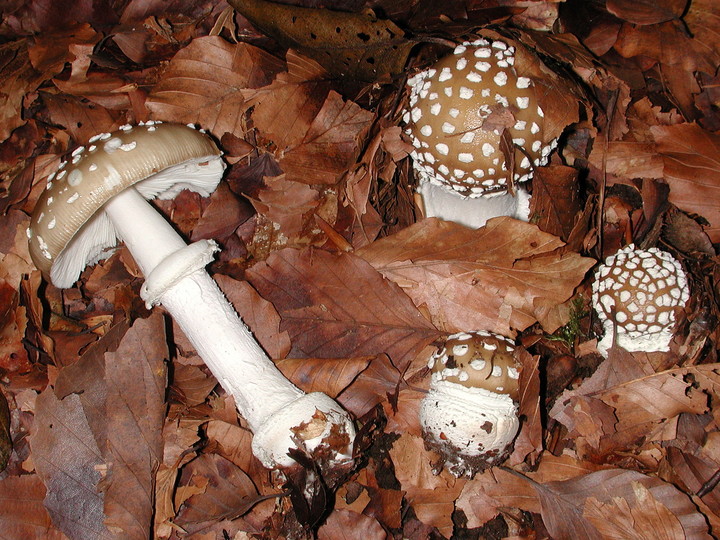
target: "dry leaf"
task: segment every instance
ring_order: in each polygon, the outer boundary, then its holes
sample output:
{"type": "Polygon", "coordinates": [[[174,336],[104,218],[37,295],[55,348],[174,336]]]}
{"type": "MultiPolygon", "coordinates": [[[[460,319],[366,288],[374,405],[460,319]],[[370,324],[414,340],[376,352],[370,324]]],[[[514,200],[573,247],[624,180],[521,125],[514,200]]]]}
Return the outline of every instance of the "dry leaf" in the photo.
{"type": "Polygon", "coordinates": [[[542,232],[535,226],[508,218],[495,218],[479,230],[472,230],[453,223],[431,219],[425,220],[394,235],[380,240],[357,252],[387,277],[400,285],[416,304],[428,310],[435,325],[449,332],[483,329],[510,336],[514,330],[524,329],[538,320],[548,332],[555,331],[557,324],[549,311],[568,300],[594,261],[572,253],[561,254],[555,251],[563,245],[558,238],[542,232]]]}
{"type": "Polygon", "coordinates": [[[280,61],[259,49],[246,44],[231,45],[219,37],[207,37],[197,39],[176,54],[163,73],[161,79],[147,98],[147,106],[158,120],[197,124],[220,136],[229,133],[240,136],[244,134],[242,120],[246,105],[241,90],[248,88],[256,88],[269,84],[273,76],[283,68],[280,61]]]}
{"type": "Polygon", "coordinates": [[[272,254],[265,262],[257,264],[247,271],[248,279],[261,295],[275,306],[282,319],[280,330],[287,331],[292,343],[290,357],[341,358],[387,353],[396,365],[401,366],[412,360],[425,345],[437,338],[439,334],[397,286],[386,280],[368,264],[357,256],[350,254],[335,255],[320,251],[286,249],[272,254]]]}
{"type": "Polygon", "coordinates": [[[390,21],[377,19],[368,13],[353,13],[293,6],[262,0],[229,0],[231,5],[261,31],[274,38],[286,48],[296,48],[322,65],[335,76],[344,77],[352,80],[373,81],[401,73],[413,43],[406,39],[402,30],[390,21]]]}
{"type": "Polygon", "coordinates": [[[694,124],[682,124],[673,126],[656,126],[651,128],[651,132],[656,142],[657,150],[664,162],[663,174],[670,187],[670,201],[685,211],[703,216],[711,223],[706,231],[714,243],[720,241],[720,159],[720,136],[706,131],[694,124]]]}

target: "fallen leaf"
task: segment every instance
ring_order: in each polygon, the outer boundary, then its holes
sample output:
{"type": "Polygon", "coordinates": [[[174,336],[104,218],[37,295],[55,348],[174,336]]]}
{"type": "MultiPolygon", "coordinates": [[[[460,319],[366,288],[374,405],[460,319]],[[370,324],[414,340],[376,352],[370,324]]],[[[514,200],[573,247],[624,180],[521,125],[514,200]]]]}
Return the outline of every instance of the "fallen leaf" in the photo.
{"type": "Polygon", "coordinates": [[[535,226],[508,218],[495,218],[476,231],[453,223],[430,219],[424,220],[394,235],[377,241],[356,252],[386,276],[400,285],[417,306],[422,306],[428,310],[435,325],[449,332],[483,329],[509,336],[516,330],[522,330],[537,321],[548,326],[545,330],[552,333],[556,328],[547,314],[546,307],[559,305],[568,300],[594,261],[572,253],[561,254],[555,251],[563,245],[558,238],[542,232],[535,226]]]}
{"type": "Polygon", "coordinates": [[[156,118],[168,121],[197,124],[211,131],[220,137],[227,133],[243,136],[242,120],[246,105],[241,90],[248,88],[257,88],[269,84],[274,74],[282,70],[282,63],[264,51],[247,44],[231,44],[219,37],[209,36],[193,40],[189,45],[178,52],[165,69],[160,80],[148,97],[146,105],[156,118]]]}
{"type": "Polygon", "coordinates": [[[41,538],[49,540],[63,540],[68,537],[60,532],[51,520],[48,510],[43,506],[46,490],[41,479],[38,475],[25,475],[21,476],[8,476],[0,480],[0,528],[5,538],[41,538]]]}
{"type": "Polygon", "coordinates": [[[695,124],[683,124],[672,126],[655,126],[650,129],[656,142],[657,150],[664,162],[663,174],[671,189],[669,197],[671,202],[686,211],[704,216],[710,224],[706,231],[714,243],[720,241],[720,159],[720,136],[706,131],[695,124]]]}
{"type": "Polygon", "coordinates": [[[253,482],[244,472],[230,461],[218,455],[212,454],[205,454],[190,462],[183,470],[179,485],[189,485],[193,484],[205,486],[203,490],[187,499],[179,511],[176,522],[182,526],[186,527],[190,524],[195,524],[228,518],[233,519],[245,514],[252,506],[260,500],[253,482]]]}
{"type": "Polygon", "coordinates": [[[259,263],[248,270],[247,275],[250,282],[262,296],[274,305],[282,319],[280,330],[288,332],[292,343],[289,357],[330,358],[347,358],[387,353],[396,365],[402,366],[413,359],[424,346],[440,335],[396,285],[386,280],[363,260],[352,254],[335,255],[321,251],[286,249],[272,254],[265,262],[259,263]]]}
{"type": "Polygon", "coordinates": [[[322,65],[334,75],[352,80],[373,81],[401,73],[413,43],[404,37],[404,32],[391,21],[379,19],[368,13],[350,13],[328,9],[317,9],[294,6],[260,0],[230,0],[230,4],[264,33],[274,38],[286,48],[296,48],[322,65]]]}
{"type": "Polygon", "coordinates": [[[606,4],[606,9],[619,18],[632,23],[640,25],[648,25],[655,24],[679,18],[684,14],[688,0],[609,0],[606,4]]]}
{"type": "MultiPolygon", "coordinates": [[[[610,469],[592,473],[563,482],[551,482],[544,484],[533,484],[541,500],[543,520],[553,538],[560,540],[580,538],[597,539],[604,538],[584,514],[586,501],[589,497],[606,504],[616,498],[624,499],[631,506],[643,503],[637,498],[647,492],[669,510],[679,522],[686,538],[710,538],[705,520],[686,495],[671,485],[660,480],[637,472],[617,469],[610,469]]],[[[663,527],[658,522],[653,525],[663,527]]],[[[662,534],[661,528],[656,534],[662,534]]]]}
{"type": "Polygon", "coordinates": [[[386,540],[387,534],[381,525],[372,517],[356,513],[350,510],[339,509],[334,511],[330,514],[325,522],[319,529],[317,535],[318,540],[386,540]]]}

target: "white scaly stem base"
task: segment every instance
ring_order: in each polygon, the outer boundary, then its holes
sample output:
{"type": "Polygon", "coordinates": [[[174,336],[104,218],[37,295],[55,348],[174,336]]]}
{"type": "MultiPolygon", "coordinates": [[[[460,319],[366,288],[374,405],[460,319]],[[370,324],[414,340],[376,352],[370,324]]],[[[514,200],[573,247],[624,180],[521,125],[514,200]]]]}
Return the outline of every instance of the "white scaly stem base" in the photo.
{"type": "MultiPolygon", "coordinates": [[[[295,448],[293,428],[311,421],[316,409],[324,413],[327,422],[323,429],[315,429],[304,442],[309,451],[322,442],[322,433],[329,434],[333,424],[345,430],[350,439],[350,447],[337,455],[339,461],[348,461],[355,429],[346,412],[333,400],[321,393],[305,394],[284,377],[260,346],[224,296],[217,285],[197,261],[197,257],[173,228],[135,189],[131,188],[112,199],[104,208],[145,276],[149,276],[158,268],[157,274],[170,275],[172,282],[157,295],[157,299],[173,317],[223,388],[235,398],[237,408],[254,433],[253,452],[267,468],[290,466],[295,462],[287,456],[287,448],[295,448]],[[189,272],[179,276],[162,264],[169,258],[184,263],[189,272]],[[196,261],[183,261],[182,253],[190,253],[196,261]]],[[[212,253],[214,244],[207,243],[212,253]]],[[[198,250],[202,254],[207,255],[207,250],[198,250]]]]}

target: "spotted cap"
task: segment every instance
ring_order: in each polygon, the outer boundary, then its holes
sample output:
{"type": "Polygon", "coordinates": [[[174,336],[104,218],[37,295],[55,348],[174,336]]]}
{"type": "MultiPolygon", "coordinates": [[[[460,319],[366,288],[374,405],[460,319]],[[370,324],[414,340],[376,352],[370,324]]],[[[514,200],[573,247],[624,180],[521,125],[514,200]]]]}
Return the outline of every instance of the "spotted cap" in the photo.
{"type": "Polygon", "coordinates": [[[184,125],[149,122],[133,126],[127,125],[112,133],[105,133],[92,137],[87,145],[76,148],[48,179],[47,187],[37,201],[27,232],[31,257],[38,269],[57,286],[63,288],[72,286],[85,266],[105,257],[108,249],[116,245],[117,239],[114,227],[101,209],[108,200],[132,185],[146,198],[171,198],[184,189],[190,189],[206,196],[212,192],[220,181],[225,167],[219,150],[210,138],[202,132],[184,125]]]}
{"type": "Polygon", "coordinates": [[[631,244],[606,259],[596,272],[593,284],[593,305],[605,330],[605,334],[598,347],[604,353],[617,337],[616,344],[630,351],[668,351],[676,320],[676,309],[685,307],[690,295],[686,275],[679,262],[670,254],[655,248],[637,249],[631,244]]]}
{"type": "Polygon", "coordinates": [[[529,78],[517,75],[515,68],[515,48],[502,41],[480,39],[458,45],[451,54],[407,80],[411,90],[408,109],[403,118],[413,145],[413,164],[421,179],[450,189],[465,197],[487,196],[508,191],[510,182],[525,182],[533,177],[533,167],[547,164],[550,154],[557,144],[555,138],[547,143],[543,142],[544,113],[538,102],[533,81],[529,78]],[[512,175],[501,146],[502,134],[507,131],[514,146],[514,165],[512,175]]]}
{"type": "Polygon", "coordinates": [[[518,390],[519,370],[514,357],[515,344],[507,338],[493,333],[482,331],[458,333],[448,337],[444,345],[431,356],[427,366],[432,370],[432,381],[448,381],[470,388],[482,388],[491,392],[509,395],[514,401],[518,400],[518,390]]]}

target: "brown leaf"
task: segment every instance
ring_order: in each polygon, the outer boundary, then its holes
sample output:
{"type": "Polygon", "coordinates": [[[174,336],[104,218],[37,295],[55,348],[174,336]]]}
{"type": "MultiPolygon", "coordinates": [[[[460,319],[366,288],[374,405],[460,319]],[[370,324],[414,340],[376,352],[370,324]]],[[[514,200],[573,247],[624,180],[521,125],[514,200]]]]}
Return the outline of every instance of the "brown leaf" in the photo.
{"type": "Polygon", "coordinates": [[[568,166],[552,165],[538,168],[533,177],[533,193],[531,201],[531,209],[532,221],[538,225],[540,229],[564,239],[568,238],[575,224],[576,217],[580,210],[580,195],[577,170],[568,166]]]}
{"type": "Polygon", "coordinates": [[[108,531],[122,531],[126,538],[147,538],[151,531],[154,494],[154,474],[162,458],[162,427],[164,415],[165,377],[164,363],[168,356],[162,315],[157,314],[149,319],[139,320],[125,333],[126,325],[119,325],[109,332],[74,365],[61,371],[54,394],[50,388],[40,395],[36,415],[37,432],[31,441],[37,469],[48,488],[47,503],[54,520],[69,536],[91,534],[100,539],[108,531]],[[76,496],[76,479],[81,479],[82,497],[76,496]]]}
{"type": "Polygon", "coordinates": [[[705,520],[686,495],[671,485],[660,480],[637,472],[617,469],[609,469],[588,474],[584,476],[561,482],[551,482],[544,484],[533,484],[541,500],[543,520],[553,538],[560,540],[580,538],[604,538],[587,517],[583,514],[586,500],[591,497],[602,503],[608,503],[615,498],[625,499],[631,507],[640,503],[635,485],[639,485],[644,488],[679,520],[686,538],[710,538],[705,520]]]}
{"type": "Polygon", "coordinates": [[[339,509],[332,512],[317,533],[318,540],[385,540],[387,536],[386,532],[375,518],[357,513],[350,510],[339,509]]]}
{"type": "Polygon", "coordinates": [[[70,538],[111,538],[110,533],[104,524],[104,495],[98,491],[105,462],[91,430],[78,395],[74,393],[62,400],[58,399],[50,388],[37,397],[35,416],[35,430],[30,440],[35,467],[47,490],[44,504],[54,524],[70,538]]]}
{"type": "Polygon", "coordinates": [[[6,397],[4,393],[0,390],[0,472],[2,472],[6,467],[12,451],[12,441],[10,429],[10,413],[6,397]]]}
{"type": "Polygon", "coordinates": [[[521,330],[538,321],[550,332],[555,330],[555,323],[549,316],[548,308],[566,302],[594,261],[572,253],[560,254],[556,251],[563,244],[558,238],[542,232],[535,226],[508,218],[496,218],[480,229],[472,230],[453,223],[430,219],[425,220],[361,249],[357,253],[385,275],[403,288],[417,306],[422,306],[428,310],[435,325],[449,332],[483,329],[510,336],[515,329],[521,330]]]}
{"type": "Polygon", "coordinates": [[[203,490],[187,499],[180,510],[176,522],[182,526],[224,519],[234,519],[244,514],[259,500],[255,486],[248,476],[238,467],[228,460],[218,455],[212,454],[204,454],[194,460],[184,468],[180,482],[184,486],[192,485],[205,486],[203,490]]]}
{"type": "Polygon", "coordinates": [[[683,124],[672,126],[655,126],[650,129],[656,142],[657,150],[664,162],[664,177],[670,185],[670,201],[685,211],[698,214],[706,218],[711,223],[706,231],[714,243],[720,241],[720,158],[720,136],[706,131],[695,124],[683,124]]]}
{"type": "Polygon", "coordinates": [[[540,506],[537,494],[528,482],[506,470],[493,468],[476,475],[466,483],[461,494],[457,500],[457,508],[463,511],[468,519],[468,527],[479,527],[496,516],[502,508],[519,508],[529,512],[540,513],[540,506]]]}
{"type": "Polygon", "coordinates": [[[385,353],[372,358],[368,365],[357,377],[347,389],[338,396],[338,401],[348,410],[360,418],[378,404],[388,399],[388,395],[393,395],[399,383],[401,375],[390,359],[385,353]]]}
{"type": "Polygon", "coordinates": [[[17,539],[24,538],[41,538],[49,540],[62,540],[68,538],[53,525],[47,509],[43,505],[46,489],[38,475],[25,475],[21,476],[9,476],[0,480],[0,528],[4,537],[17,539]]]}
{"type": "Polygon", "coordinates": [[[335,184],[341,174],[345,171],[355,158],[362,134],[368,128],[373,117],[372,113],[366,111],[352,101],[345,101],[338,93],[331,91],[298,145],[285,151],[280,163],[288,178],[309,184],[335,184]]]}
{"type": "Polygon", "coordinates": [[[3,99],[0,105],[0,141],[5,141],[16,127],[20,126],[25,122],[22,118],[22,101],[27,93],[34,91],[45,78],[46,74],[37,72],[30,64],[26,39],[15,41],[9,41],[0,45],[0,70],[3,74],[3,99]]]}
{"type": "Polygon", "coordinates": [[[632,23],[640,25],[650,25],[680,18],[684,13],[688,0],[608,0],[606,4],[606,9],[619,18],[632,23]]]}
{"type": "Polygon", "coordinates": [[[259,49],[247,44],[231,44],[219,37],[209,36],[193,40],[188,46],[180,50],[171,61],[148,97],[147,106],[158,119],[186,123],[196,123],[220,136],[227,132],[239,136],[243,135],[242,119],[246,105],[240,90],[248,88],[256,88],[269,84],[274,74],[283,69],[280,61],[259,49]]]}
{"type": "Polygon", "coordinates": [[[353,13],[293,6],[261,0],[230,0],[230,4],[260,30],[275,39],[285,48],[296,48],[322,65],[335,76],[344,77],[351,80],[372,81],[399,74],[403,71],[408,54],[414,43],[406,39],[402,30],[390,21],[378,19],[367,13],[353,13]]]}
{"type": "Polygon", "coordinates": [[[265,262],[257,264],[247,271],[248,279],[264,298],[272,302],[282,318],[280,329],[288,332],[292,343],[290,357],[345,358],[387,353],[396,365],[405,365],[428,343],[434,340],[439,334],[397,286],[387,281],[368,264],[357,256],[350,254],[335,255],[321,251],[286,249],[272,254],[265,262]]]}
{"type": "Polygon", "coordinates": [[[248,104],[253,106],[252,119],[254,125],[263,138],[272,141],[280,152],[284,151],[301,143],[314,119],[320,110],[329,92],[329,85],[326,72],[317,64],[291,50],[287,55],[287,71],[279,72],[270,85],[253,90],[245,90],[243,94],[247,100],[248,104]]]}
{"type": "Polygon", "coordinates": [[[631,506],[626,499],[619,497],[613,497],[608,503],[602,503],[593,497],[586,499],[583,516],[594,525],[603,538],[615,539],[619,540],[623,539],[670,540],[685,537],[681,524],[668,508],[655,498],[651,492],[644,486],[638,483],[633,483],[632,487],[635,495],[635,504],[631,506]]]}

